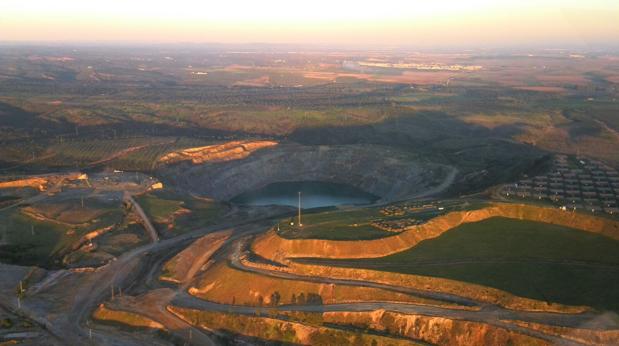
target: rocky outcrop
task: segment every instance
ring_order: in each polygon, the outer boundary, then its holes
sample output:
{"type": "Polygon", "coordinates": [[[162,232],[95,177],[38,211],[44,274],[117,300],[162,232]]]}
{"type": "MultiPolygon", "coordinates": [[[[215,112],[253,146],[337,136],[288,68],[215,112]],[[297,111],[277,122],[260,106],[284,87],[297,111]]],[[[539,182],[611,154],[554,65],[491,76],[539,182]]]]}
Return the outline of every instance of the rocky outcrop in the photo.
{"type": "Polygon", "coordinates": [[[387,345],[400,346],[417,345],[417,343],[406,339],[357,332],[344,329],[318,325],[313,323],[291,321],[276,318],[247,315],[240,315],[217,312],[204,311],[173,306],[168,306],[167,310],[181,319],[191,324],[209,330],[224,330],[234,333],[287,344],[314,345],[387,345]]]}
{"type": "Polygon", "coordinates": [[[275,146],[279,143],[272,141],[232,141],[226,143],[186,149],[169,153],[159,158],[158,162],[164,164],[170,164],[185,161],[190,161],[193,165],[207,163],[223,162],[242,159],[247,157],[257,150],[269,147],[275,146]]]}
{"type": "MultiPolygon", "coordinates": [[[[619,330],[615,329],[610,330],[590,328],[588,328],[593,326],[586,325],[573,328],[554,326],[531,322],[517,321],[509,321],[513,324],[537,331],[556,336],[582,344],[587,345],[619,345],[619,330]]],[[[609,319],[616,318],[613,316],[606,316],[602,315],[600,319],[609,319]]],[[[595,325],[595,320],[591,323],[595,325]]]]}
{"type": "Polygon", "coordinates": [[[229,237],[232,231],[223,231],[207,235],[197,240],[190,245],[167,262],[163,268],[163,273],[160,277],[161,280],[179,284],[189,282],[200,269],[208,262],[211,257],[225,242],[229,237]]]}
{"type": "Polygon", "coordinates": [[[186,162],[159,170],[159,176],[174,185],[220,200],[228,200],[244,192],[258,189],[275,182],[298,181],[320,181],[347,184],[380,197],[384,200],[397,200],[421,196],[438,192],[448,186],[455,172],[454,168],[429,162],[407,152],[375,145],[307,146],[295,144],[282,144],[262,150],[242,160],[216,161],[205,161],[198,165],[186,162]]]}
{"type": "Polygon", "coordinates": [[[45,191],[48,183],[48,179],[39,177],[35,177],[33,178],[29,178],[10,181],[0,182],[0,189],[13,188],[18,188],[29,187],[37,189],[40,191],[45,191]]]}
{"type": "Polygon", "coordinates": [[[500,327],[484,323],[451,319],[443,317],[435,317],[403,314],[381,310],[370,312],[327,312],[323,314],[324,322],[349,325],[364,329],[368,329],[418,340],[436,345],[448,345],[452,346],[465,345],[549,345],[552,344],[545,340],[519,333],[500,327]]]}
{"type": "Polygon", "coordinates": [[[0,181],[0,189],[15,188],[19,188],[30,187],[36,189],[40,191],[46,191],[51,185],[60,183],[66,180],[81,180],[83,175],[83,174],[76,172],[69,173],[60,175],[55,175],[51,174],[47,175],[24,177],[25,178],[4,181],[0,181]]]}
{"type": "Polygon", "coordinates": [[[465,223],[475,222],[494,217],[502,217],[542,222],[578,229],[603,235],[614,239],[619,240],[619,222],[595,216],[552,208],[520,204],[495,203],[489,207],[477,210],[452,212],[432,219],[424,224],[412,226],[397,235],[373,240],[343,241],[335,241],[315,239],[286,239],[281,237],[273,230],[257,238],[252,245],[252,250],[257,254],[265,258],[280,262],[284,260],[283,256],[290,258],[301,258],[305,257],[341,259],[382,257],[409,249],[424,240],[437,237],[447,231],[465,223]]]}

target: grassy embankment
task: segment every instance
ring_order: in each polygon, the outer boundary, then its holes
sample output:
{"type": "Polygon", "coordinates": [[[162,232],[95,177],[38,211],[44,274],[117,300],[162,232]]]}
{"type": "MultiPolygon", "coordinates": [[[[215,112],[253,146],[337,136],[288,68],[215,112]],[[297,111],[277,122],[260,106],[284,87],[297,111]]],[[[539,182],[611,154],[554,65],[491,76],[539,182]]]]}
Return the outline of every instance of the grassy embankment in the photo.
{"type": "Polygon", "coordinates": [[[373,239],[385,237],[394,234],[375,227],[371,224],[373,220],[381,216],[378,209],[363,209],[359,210],[341,211],[337,210],[314,213],[308,213],[303,215],[303,227],[299,228],[296,224],[298,219],[292,218],[280,223],[280,230],[279,235],[288,239],[318,239],[341,240],[350,240],[373,239]],[[291,221],[294,225],[290,225],[291,221]]]}
{"type": "Polygon", "coordinates": [[[159,191],[155,191],[136,197],[137,201],[144,210],[147,215],[151,218],[159,230],[169,230],[175,232],[183,232],[214,224],[218,218],[225,210],[224,206],[212,200],[196,198],[177,194],[164,190],[159,191]]]}
{"type": "Polygon", "coordinates": [[[84,204],[88,207],[81,208],[81,200],[73,200],[56,205],[50,204],[35,205],[30,207],[0,211],[0,229],[6,234],[5,239],[6,244],[0,246],[0,257],[3,261],[23,265],[38,265],[49,266],[54,260],[55,256],[70,250],[71,246],[84,235],[93,230],[115,224],[122,219],[122,211],[109,205],[86,199],[84,204]],[[74,222],[79,224],[69,223],[68,221],[74,222]]]}
{"type": "Polygon", "coordinates": [[[374,207],[350,210],[337,210],[317,211],[304,214],[302,218],[303,228],[296,226],[297,218],[293,217],[281,221],[279,225],[280,229],[278,235],[287,239],[313,239],[336,240],[371,240],[390,236],[399,233],[382,230],[371,223],[378,221],[416,220],[419,222],[423,222],[451,211],[477,209],[487,205],[479,201],[464,202],[457,200],[422,202],[413,203],[409,202],[391,204],[402,212],[398,214],[385,214],[380,211],[385,207],[374,207]]]}
{"type": "MultiPolygon", "coordinates": [[[[341,265],[401,273],[445,278],[493,287],[524,297],[545,301],[571,305],[585,305],[600,309],[619,311],[619,241],[595,234],[546,223],[495,217],[478,222],[465,224],[448,231],[436,238],[423,241],[411,249],[385,257],[365,260],[343,260],[341,265]]],[[[337,260],[329,262],[338,264],[337,260]]]]}

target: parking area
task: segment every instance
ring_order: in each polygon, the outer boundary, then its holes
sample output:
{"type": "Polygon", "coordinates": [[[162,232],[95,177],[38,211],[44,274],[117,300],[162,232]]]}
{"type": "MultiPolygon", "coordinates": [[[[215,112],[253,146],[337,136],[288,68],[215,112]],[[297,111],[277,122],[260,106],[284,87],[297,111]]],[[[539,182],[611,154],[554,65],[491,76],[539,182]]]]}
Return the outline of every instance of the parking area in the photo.
{"type": "Polygon", "coordinates": [[[519,199],[543,201],[547,201],[567,210],[583,210],[594,213],[606,213],[612,215],[619,215],[619,173],[613,168],[600,161],[565,155],[557,155],[554,160],[553,168],[550,173],[531,177],[526,176],[514,183],[502,186],[500,193],[502,197],[509,199],[519,199]]]}

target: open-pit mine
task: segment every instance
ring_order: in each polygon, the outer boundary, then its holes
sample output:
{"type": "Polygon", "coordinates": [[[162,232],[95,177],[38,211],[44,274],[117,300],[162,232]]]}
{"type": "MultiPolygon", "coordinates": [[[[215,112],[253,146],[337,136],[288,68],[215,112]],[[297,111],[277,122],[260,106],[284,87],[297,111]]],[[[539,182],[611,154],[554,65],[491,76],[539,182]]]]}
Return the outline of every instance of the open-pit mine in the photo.
{"type": "Polygon", "coordinates": [[[616,281],[619,249],[619,220],[607,216],[583,213],[542,204],[508,201],[481,195],[464,198],[449,198],[447,192],[458,178],[460,169],[424,156],[377,145],[303,145],[284,141],[231,141],[167,152],[159,156],[153,176],[109,170],[20,177],[0,182],[0,190],[6,198],[1,211],[11,231],[2,241],[21,244],[22,252],[3,251],[3,258],[13,264],[0,265],[3,323],[28,323],[28,328],[10,327],[1,338],[39,344],[186,344],[253,343],[405,345],[491,345],[612,344],[619,343],[619,295],[606,289],[616,281]],[[301,187],[310,192],[326,187],[361,192],[373,197],[360,204],[328,202],[315,208],[305,206],[301,187]],[[294,184],[278,192],[272,203],[239,203],[237,195],[261,193],[274,184],[294,184]],[[553,288],[568,276],[574,289],[553,288]],[[498,236],[510,245],[491,249],[498,236]],[[20,235],[12,230],[21,226],[20,235]]]}
{"type": "MultiPolygon", "coordinates": [[[[347,48],[247,45],[85,46],[0,45],[0,346],[17,345],[226,345],[483,346],[619,345],[619,54],[604,50],[586,52],[558,49],[511,51],[470,50],[424,53],[407,49],[353,49],[354,39],[347,48]]],[[[131,6],[146,16],[165,14],[154,10],[159,0],[131,6]]],[[[317,13],[334,6],[309,5],[317,13]]],[[[186,5],[188,18],[201,13],[186,5]]],[[[247,7],[228,0],[236,12],[247,7]]],[[[5,18],[0,4],[0,33],[5,18]]],[[[254,1],[257,10],[270,1],[254,1]]],[[[188,20],[183,30],[195,27],[188,20]]]]}

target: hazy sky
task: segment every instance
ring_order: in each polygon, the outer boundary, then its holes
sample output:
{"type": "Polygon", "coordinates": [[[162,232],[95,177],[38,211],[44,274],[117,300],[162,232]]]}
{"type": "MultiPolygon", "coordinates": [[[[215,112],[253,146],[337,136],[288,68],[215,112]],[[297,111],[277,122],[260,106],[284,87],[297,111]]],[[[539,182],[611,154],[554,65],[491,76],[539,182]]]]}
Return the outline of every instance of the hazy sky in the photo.
{"type": "Polygon", "coordinates": [[[466,46],[561,45],[590,46],[619,43],[619,0],[376,0],[372,1],[356,0],[156,0],[0,0],[0,41],[108,41],[245,43],[249,42],[334,44],[405,45],[425,47],[466,46]]]}

